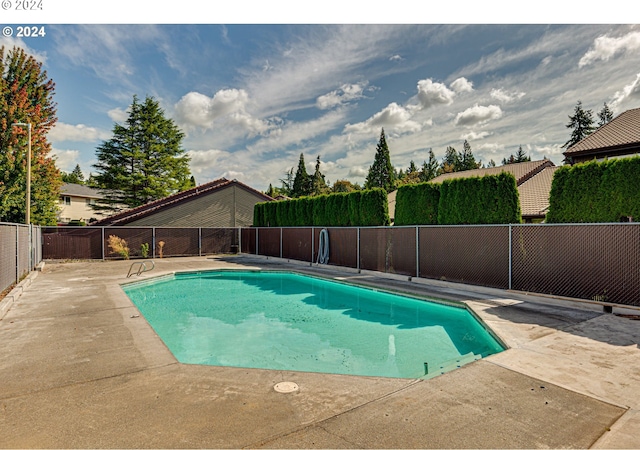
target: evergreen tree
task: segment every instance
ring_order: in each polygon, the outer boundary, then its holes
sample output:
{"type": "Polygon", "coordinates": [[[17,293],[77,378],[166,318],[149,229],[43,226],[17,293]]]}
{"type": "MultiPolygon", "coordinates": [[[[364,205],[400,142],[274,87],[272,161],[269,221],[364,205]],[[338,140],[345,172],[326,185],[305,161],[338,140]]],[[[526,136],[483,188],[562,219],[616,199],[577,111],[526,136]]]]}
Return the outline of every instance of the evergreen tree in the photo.
{"type": "Polygon", "coordinates": [[[329,192],[329,189],[325,180],[325,176],[320,172],[320,156],[318,156],[316,162],[314,174],[311,178],[311,195],[319,195],[324,194],[329,192]]]}
{"type": "Polygon", "coordinates": [[[513,154],[510,155],[509,158],[503,158],[502,163],[504,165],[531,161],[531,158],[528,156],[526,154],[522,148],[521,144],[518,150],[515,155],[513,154]]]}
{"type": "Polygon", "coordinates": [[[429,149],[429,156],[428,160],[423,163],[422,169],[420,173],[420,181],[423,182],[429,181],[434,178],[438,175],[438,162],[432,150],[433,149],[429,149]]]}
{"type": "Polygon", "coordinates": [[[598,122],[598,128],[608,123],[612,120],[613,120],[613,112],[609,107],[606,102],[605,102],[602,109],[601,110],[598,114],[599,121],[598,122]]]}
{"type": "Polygon", "coordinates": [[[66,183],[77,184],[85,184],[84,176],[78,163],[71,173],[61,173],[62,177],[62,181],[66,183]]]}
{"type": "Polygon", "coordinates": [[[276,194],[277,196],[276,192],[271,183],[270,183],[268,188],[266,192],[264,193],[270,197],[275,198],[276,194]]]}
{"type": "Polygon", "coordinates": [[[187,189],[191,186],[189,159],[181,145],[184,135],[171,119],[165,118],[164,112],[152,97],[147,97],[143,103],[138,102],[138,97],[134,95],[128,118],[124,125],[114,124],[113,137],[99,146],[96,153],[98,161],[93,167],[97,169],[97,173],[93,178],[106,197],[94,206],[96,210],[116,211],[123,207],[136,207],[187,189]]]}
{"type": "Polygon", "coordinates": [[[27,169],[31,174],[30,223],[42,225],[55,225],[57,221],[58,201],[62,181],[54,160],[50,155],[51,147],[47,139],[47,134],[57,121],[56,112],[56,105],[53,99],[55,84],[42,69],[42,65],[18,46],[9,51],[2,45],[0,51],[0,222],[24,223],[26,214],[26,189],[27,169]],[[27,168],[28,130],[26,126],[13,126],[17,123],[31,124],[31,167],[27,168]]]}
{"type": "Polygon", "coordinates": [[[489,168],[496,167],[496,164],[494,160],[492,158],[487,164],[487,166],[485,167],[489,168]]]}
{"type": "Polygon", "coordinates": [[[311,192],[311,178],[308,174],[305,165],[304,156],[302,152],[300,155],[298,167],[293,181],[291,196],[295,198],[309,195],[311,192]]]}
{"type": "Polygon", "coordinates": [[[278,193],[288,197],[292,196],[294,176],[293,167],[285,173],[285,178],[279,180],[282,185],[278,192],[278,193]]]}
{"type": "Polygon", "coordinates": [[[403,185],[406,184],[416,184],[421,182],[421,173],[418,169],[413,160],[411,160],[409,166],[407,170],[402,178],[398,177],[399,181],[399,184],[403,185]]]}
{"type": "Polygon", "coordinates": [[[454,171],[459,171],[476,169],[480,167],[480,164],[475,161],[475,158],[472,152],[471,147],[466,139],[463,144],[463,150],[462,154],[458,158],[459,164],[454,171]]]}
{"type": "Polygon", "coordinates": [[[446,173],[457,172],[460,165],[460,156],[453,146],[448,146],[445,151],[445,155],[441,164],[438,170],[438,175],[446,173]]]}
{"type": "Polygon", "coordinates": [[[578,101],[574,111],[574,115],[569,117],[570,121],[565,127],[573,129],[570,139],[561,148],[569,148],[582,140],[594,131],[593,111],[583,109],[581,101],[578,101]]]}
{"type": "Polygon", "coordinates": [[[373,166],[370,166],[368,174],[365,181],[365,189],[381,188],[389,192],[395,189],[395,173],[390,158],[390,153],[386,141],[384,129],[382,129],[379,141],[377,145],[373,166]]]}

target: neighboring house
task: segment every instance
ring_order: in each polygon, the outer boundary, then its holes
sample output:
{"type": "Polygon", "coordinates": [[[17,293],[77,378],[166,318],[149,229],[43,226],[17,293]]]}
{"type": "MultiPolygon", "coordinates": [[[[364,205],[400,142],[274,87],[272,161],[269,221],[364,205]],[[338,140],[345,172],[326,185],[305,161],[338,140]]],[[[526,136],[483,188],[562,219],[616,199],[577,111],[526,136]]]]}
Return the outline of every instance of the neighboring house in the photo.
{"type": "MultiPolygon", "coordinates": [[[[497,175],[503,172],[511,173],[515,178],[519,193],[522,217],[525,222],[539,221],[544,219],[549,203],[549,195],[553,174],[557,168],[549,159],[511,164],[496,167],[470,170],[443,174],[429,181],[433,183],[441,183],[445,180],[459,178],[480,177],[488,175],[497,175]]],[[[392,218],[395,207],[396,191],[389,194],[389,213],[392,218]]]]}
{"type": "Polygon", "coordinates": [[[594,160],[602,160],[606,158],[613,158],[640,155],[640,107],[623,112],[608,123],[601,127],[591,134],[577,143],[567,149],[564,153],[565,161],[570,164],[574,164],[594,160]]]}
{"type": "Polygon", "coordinates": [[[99,226],[134,226],[157,227],[247,227],[253,225],[253,208],[256,203],[274,200],[270,197],[236,180],[229,180],[221,178],[183,192],[178,193],[150,203],[118,213],[92,224],[99,226]]]}
{"type": "Polygon", "coordinates": [[[104,196],[97,190],[84,185],[68,183],[62,184],[59,202],[58,223],[63,224],[67,224],[72,221],[81,221],[87,223],[93,219],[97,220],[100,216],[89,206],[104,196]]]}

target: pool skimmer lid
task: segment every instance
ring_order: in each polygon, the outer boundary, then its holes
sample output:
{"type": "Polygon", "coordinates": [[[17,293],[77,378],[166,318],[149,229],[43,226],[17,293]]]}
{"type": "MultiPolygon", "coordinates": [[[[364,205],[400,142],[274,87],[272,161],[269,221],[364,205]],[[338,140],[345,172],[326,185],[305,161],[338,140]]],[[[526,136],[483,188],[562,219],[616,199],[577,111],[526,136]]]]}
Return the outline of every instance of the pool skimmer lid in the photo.
{"type": "Polygon", "coordinates": [[[274,390],[279,393],[291,393],[299,391],[299,387],[296,383],[292,382],[284,381],[286,382],[282,382],[278,383],[274,386],[274,390]]]}

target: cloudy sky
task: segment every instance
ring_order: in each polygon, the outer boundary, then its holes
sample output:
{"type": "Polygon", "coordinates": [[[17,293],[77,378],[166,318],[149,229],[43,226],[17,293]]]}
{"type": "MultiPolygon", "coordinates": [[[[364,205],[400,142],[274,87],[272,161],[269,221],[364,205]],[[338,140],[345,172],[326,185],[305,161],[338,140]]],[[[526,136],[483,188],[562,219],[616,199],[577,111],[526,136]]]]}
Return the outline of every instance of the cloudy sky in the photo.
{"type": "Polygon", "coordinates": [[[12,37],[0,37],[0,45],[22,47],[41,61],[49,77],[56,83],[55,98],[58,108],[58,124],[49,136],[60,170],[71,171],[78,163],[87,176],[93,169],[96,147],[112,136],[113,125],[124,121],[133,96],[153,96],[186,135],[182,145],[191,159],[191,169],[199,185],[220,177],[237,179],[261,190],[277,185],[303,152],[310,171],[319,155],[323,172],[330,183],[344,178],[361,184],[373,160],[381,129],[385,129],[393,166],[406,169],[412,159],[418,166],[426,159],[429,147],[440,160],[448,145],[460,150],[467,139],[477,160],[498,163],[521,146],[534,159],[548,158],[561,165],[563,145],[569,138],[568,119],[578,101],[596,114],[606,102],[616,114],[640,106],[640,26],[596,24],[580,25],[517,25],[505,24],[341,25],[191,24],[81,25],[52,23],[45,26],[45,37],[17,37],[15,24],[12,37]]]}

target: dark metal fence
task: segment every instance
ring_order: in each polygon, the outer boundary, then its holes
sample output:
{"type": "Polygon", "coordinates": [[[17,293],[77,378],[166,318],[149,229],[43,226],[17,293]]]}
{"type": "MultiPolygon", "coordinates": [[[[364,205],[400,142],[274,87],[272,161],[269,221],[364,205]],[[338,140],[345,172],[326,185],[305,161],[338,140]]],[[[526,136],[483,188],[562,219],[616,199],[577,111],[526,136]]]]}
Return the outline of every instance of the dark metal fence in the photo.
{"type": "Polygon", "coordinates": [[[234,253],[238,251],[240,230],[236,228],[171,228],[149,227],[42,227],[42,259],[118,259],[122,257],[111,244],[113,236],[124,240],[128,249],[130,259],[181,256],[198,256],[219,253],[234,253]]]}
{"type": "MultiPolygon", "coordinates": [[[[465,226],[376,227],[356,228],[328,228],[330,265],[348,267],[423,278],[436,279],[507,289],[577,298],[616,304],[640,306],[640,224],[632,223],[614,224],[577,224],[563,225],[541,224],[465,226]]],[[[241,231],[241,252],[312,262],[317,259],[321,227],[306,228],[246,228],[241,231]]]]}
{"type": "MultiPolygon", "coordinates": [[[[616,304],[640,306],[640,224],[634,223],[614,224],[577,224],[565,225],[541,224],[464,226],[374,227],[351,227],[329,228],[329,265],[396,274],[405,276],[444,280],[500,288],[571,297],[616,304]]],[[[238,252],[275,257],[312,263],[317,260],[321,227],[261,228],[242,228],[42,227],[42,259],[112,259],[121,257],[109,245],[109,235],[125,239],[131,258],[142,258],[144,244],[149,244],[148,257],[188,256],[238,252]]],[[[0,255],[16,255],[14,244],[1,233],[20,236],[26,230],[0,229],[0,255]]]]}
{"type": "Polygon", "coordinates": [[[0,292],[4,291],[15,284],[16,284],[40,263],[42,259],[40,240],[41,227],[37,226],[5,223],[0,223],[0,292]]]}

